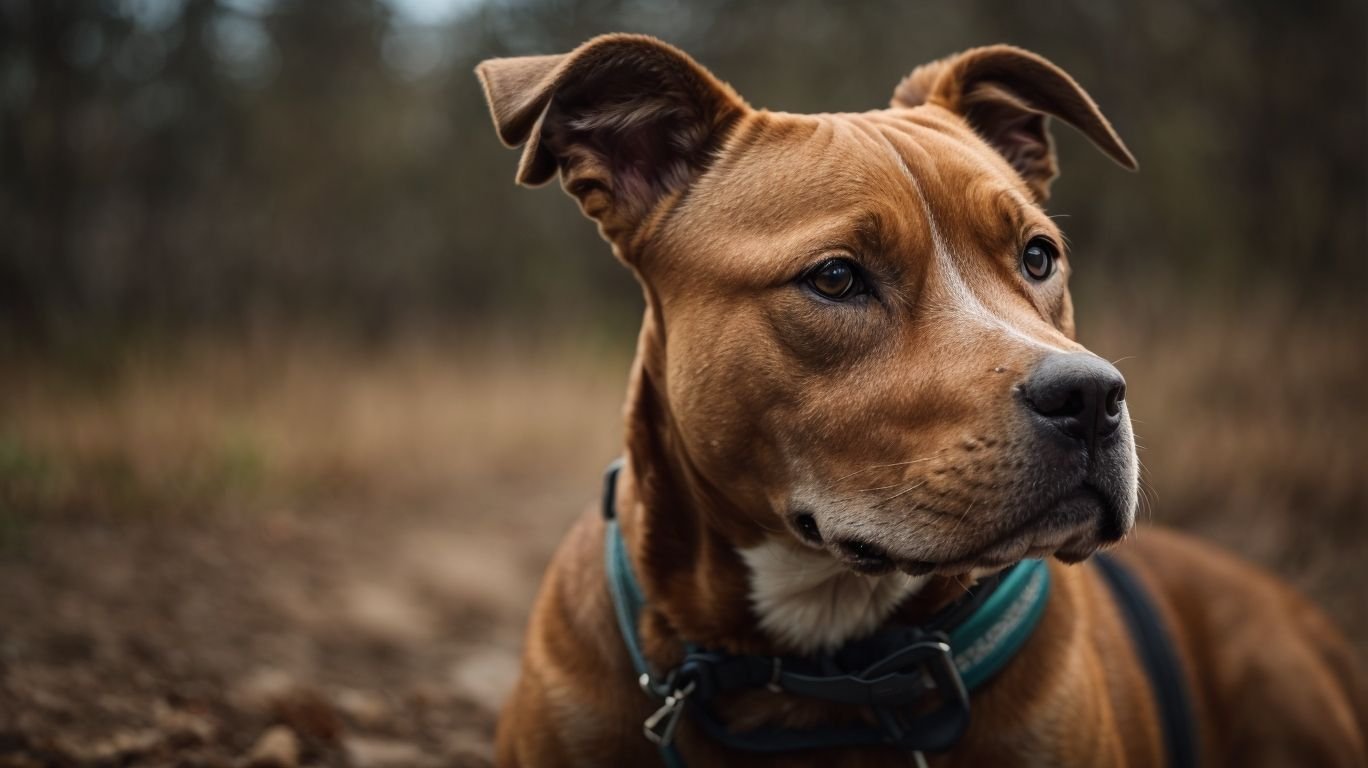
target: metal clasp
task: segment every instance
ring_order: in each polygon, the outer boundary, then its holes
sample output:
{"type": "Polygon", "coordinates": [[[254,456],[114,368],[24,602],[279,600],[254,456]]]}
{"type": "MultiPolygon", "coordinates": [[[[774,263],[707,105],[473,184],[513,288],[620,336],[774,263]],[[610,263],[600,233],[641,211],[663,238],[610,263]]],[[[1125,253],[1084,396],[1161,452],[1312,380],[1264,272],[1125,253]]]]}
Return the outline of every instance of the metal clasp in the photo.
{"type": "Polygon", "coordinates": [[[687,685],[670,693],[659,708],[643,722],[643,731],[646,738],[661,747],[669,746],[672,742],[679,722],[684,712],[686,698],[696,689],[696,682],[690,681],[687,685]]]}

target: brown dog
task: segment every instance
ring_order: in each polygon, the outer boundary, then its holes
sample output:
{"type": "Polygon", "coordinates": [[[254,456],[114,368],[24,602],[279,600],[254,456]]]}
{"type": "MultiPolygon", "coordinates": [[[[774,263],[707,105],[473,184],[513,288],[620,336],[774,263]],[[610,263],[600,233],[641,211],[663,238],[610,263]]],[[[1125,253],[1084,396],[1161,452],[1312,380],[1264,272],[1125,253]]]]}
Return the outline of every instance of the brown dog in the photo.
{"type": "MultiPolygon", "coordinates": [[[[1157,697],[1116,603],[1092,563],[1069,568],[1130,531],[1136,506],[1137,464],[1121,374],[1075,342],[1063,236],[1042,208],[1056,171],[1046,115],[1073,125],[1123,167],[1135,160],[1087,94],[1066,74],[1037,55],[1003,45],[976,49],[918,68],[895,89],[890,109],[857,114],[792,115],[755,110],[683,53],[651,38],[616,35],[593,39],[570,54],[489,60],[478,68],[501,140],[525,146],[516,179],[537,186],[557,176],[643,286],[647,305],[628,397],[625,468],[617,481],[617,516],[647,604],[638,627],[650,665],[663,670],[680,661],[685,642],[738,654],[812,655],[830,651],[894,621],[915,625],[962,593],[964,585],[1027,558],[1049,557],[1052,587],[1040,624],[1008,666],[972,698],[972,724],[953,749],[930,760],[945,765],[1159,765],[1165,760],[1157,697]]],[[[1187,538],[1149,530],[1117,552],[1158,604],[1189,689],[1202,761],[1209,765],[1364,765],[1363,707],[1350,649],[1323,616],[1272,577],[1187,538]]],[[[617,623],[604,568],[604,521],[591,511],[576,524],[552,562],[531,620],[521,680],[500,722],[497,757],[501,765],[659,765],[662,754],[642,736],[642,724],[662,703],[643,692],[617,623]]],[[[910,753],[880,746],[757,755],[725,748],[684,716],[674,743],[688,765],[907,765],[910,753]]],[[[831,705],[761,688],[718,703],[730,730],[813,728],[852,715],[831,705]]]]}

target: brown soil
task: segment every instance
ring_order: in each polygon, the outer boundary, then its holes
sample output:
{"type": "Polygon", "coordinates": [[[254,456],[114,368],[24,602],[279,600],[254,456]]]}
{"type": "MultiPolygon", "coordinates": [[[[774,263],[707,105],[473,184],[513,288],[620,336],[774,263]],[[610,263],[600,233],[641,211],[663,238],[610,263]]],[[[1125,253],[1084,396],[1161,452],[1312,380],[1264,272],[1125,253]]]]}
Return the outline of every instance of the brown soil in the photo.
{"type": "Polygon", "coordinates": [[[0,630],[0,765],[242,765],[271,725],[284,725],[303,762],[336,765],[486,765],[494,708],[516,670],[519,614],[530,598],[545,537],[519,539],[493,525],[474,531],[435,505],[378,515],[339,506],[311,520],[283,512],[265,523],[246,517],[171,527],[160,521],[51,521],[30,529],[27,552],[0,565],[3,615],[11,617],[0,630]]]}
{"type": "Polygon", "coordinates": [[[373,363],[336,351],[294,350],[280,364],[251,353],[222,352],[169,365],[133,362],[94,390],[69,385],[69,374],[41,366],[16,371],[0,443],[0,766],[477,766],[490,764],[495,711],[516,676],[522,628],[545,562],[569,522],[595,495],[598,473],[616,451],[625,360],[579,363],[556,357],[546,370],[530,368],[516,355],[391,351],[373,363]]]}

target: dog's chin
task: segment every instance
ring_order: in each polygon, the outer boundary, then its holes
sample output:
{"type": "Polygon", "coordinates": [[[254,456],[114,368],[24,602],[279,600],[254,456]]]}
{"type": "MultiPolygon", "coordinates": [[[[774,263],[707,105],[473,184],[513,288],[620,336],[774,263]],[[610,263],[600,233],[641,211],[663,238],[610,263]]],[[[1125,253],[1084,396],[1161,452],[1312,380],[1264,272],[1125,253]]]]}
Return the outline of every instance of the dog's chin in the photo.
{"type": "Polygon", "coordinates": [[[987,539],[937,542],[927,549],[947,553],[932,559],[900,555],[876,542],[840,540],[831,543],[835,553],[848,568],[865,575],[878,575],[898,571],[914,576],[980,577],[1006,568],[1026,559],[1043,559],[1051,556],[1070,564],[1084,561],[1095,552],[1120,540],[1129,530],[1130,514],[1120,514],[1118,504],[1090,485],[1083,485],[1054,504],[1031,515],[1023,522],[1001,534],[987,539]]]}

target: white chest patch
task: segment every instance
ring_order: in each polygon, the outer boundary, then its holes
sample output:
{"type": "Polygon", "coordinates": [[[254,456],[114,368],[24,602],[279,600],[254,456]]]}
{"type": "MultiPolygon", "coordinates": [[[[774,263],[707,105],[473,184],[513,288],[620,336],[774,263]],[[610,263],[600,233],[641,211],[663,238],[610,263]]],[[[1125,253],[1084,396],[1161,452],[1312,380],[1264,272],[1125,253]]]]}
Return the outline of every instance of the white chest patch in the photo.
{"type": "Polygon", "coordinates": [[[847,641],[869,633],[885,620],[901,601],[918,590],[925,583],[925,577],[914,577],[898,572],[877,576],[866,576],[853,572],[825,553],[806,550],[776,538],[754,547],[738,550],[750,569],[750,597],[764,631],[772,638],[803,654],[836,649],[847,641]]]}

